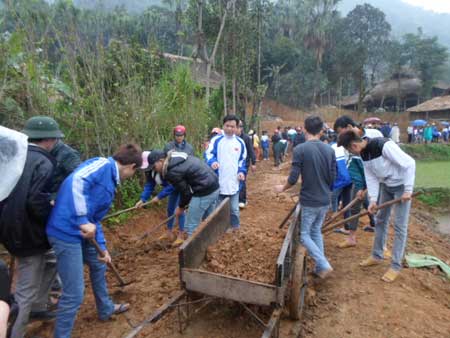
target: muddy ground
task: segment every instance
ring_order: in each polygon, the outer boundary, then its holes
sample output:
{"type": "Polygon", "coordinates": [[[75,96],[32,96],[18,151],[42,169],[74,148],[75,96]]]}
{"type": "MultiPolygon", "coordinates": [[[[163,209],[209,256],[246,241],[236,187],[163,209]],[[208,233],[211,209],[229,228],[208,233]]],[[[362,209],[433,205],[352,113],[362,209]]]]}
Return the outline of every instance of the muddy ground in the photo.
{"type": "MultiPolygon", "coordinates": [[[[296,323],[284,318],[281,324],[281,337],[294,337],[299,333],[305,337],[330,338],[340,337],[369,338],[418,337],[450,337],[450,284],[437,269],[405,269],[395,284],[386,284],[379,279],[388,267],[388,261],[382,266],[362,270],[357,264],[370,253],[373,235],[361,231],[357,247],[343,250],[336,248],[336,244],[343,239],[342,235],[332,234],[326,237],[326,252],[335,270],[331,278],[321,283],[309,275],[308,304],[302,322],[296,323]]],[[[157,240],[163,230],[158,231],[144,241],[136,242],[136,238],[164,218],[164,210],[151,209],[137,213],[127,223],[106,231],[114,261],[125,278],[136,281],[122,290],[115,285],[112,275],[108,274],[108,279],[114,300],[130,302],[132,307],[129,312],[104,323],[97,320],[92,292],[87,279],[86,297],[77,319],[72,337],[94,338],[103,337],[122,337],[132,330],[133,326],[147,317],[179,290],[177,249],[157,240]]],[[[208,264],[210,270],[216,268],[234,275],[266,282],[273,280],[275,260],[285,230],[277,230],[278,225],[294,203],[289,193],[277,197],[272,191],[273,185],[282,183],[286,179],[288,167],[279,172],[272,169],[272,162],[259,162],[257,173],[250,175],[248,187],[249,197],[248,207],[242,212],[242,228],[238,234],[227,234],[228,240],[210,251],[208,264]]],[[[260,337],[262,330],[241,307],[230,303],[218,301],[197,309],[183,335],[178,332],[177,311],[171,312],[156,324],[149,326],[140,333],[138,337],[237,338],[260,337]]],[[[420,216],[420,208],[413,208],[408,245],[408,252],[433,254],[450,264],[450,240],[431,231],[427,224],[429,220],[420,216]]],[[[33,323],[30,328],[28,336],[51,337],[52,323],[33,323]]],[[[266,320],[269,315],[268,311],[255,309],[266,320]]],[[[362,220],[362,225],[368,220],[362,220]]]]}

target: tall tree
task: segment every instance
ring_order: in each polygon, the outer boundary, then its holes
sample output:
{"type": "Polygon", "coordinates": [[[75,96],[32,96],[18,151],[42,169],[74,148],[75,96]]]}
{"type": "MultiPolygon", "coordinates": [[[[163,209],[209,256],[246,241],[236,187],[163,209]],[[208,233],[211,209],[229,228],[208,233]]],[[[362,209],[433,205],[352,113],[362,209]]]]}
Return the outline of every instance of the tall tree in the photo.
{"type": "Polygon", "coordinates": [[[386,21],[385,14],[380,10],[368,4],[356,6],[347,16],[343,21],[342,30],[342,42],[339,54],[339,58],[349,73],[352,74],[355,81],[358,85],[359,92],[358,109],[362,110],[363,99],[368,92],[367,79],[367,73],[373,85],[375,77],[375,73],[379,68],[386,56],[385,52],[388,46],[391,28],[390,24],[386,21]]]}
{"type": "Polygon", "coordinates": [[[300,3],[305,5],[302,7],[305,12],[303,13],[304,17],[304,22],[302,23],[306,29],[303,33],[303,40],[306,48],[313,51],[316,63],[314,79],[313,99],[313,103],[315,103],[320,90],[321,66],[324,54],[329,43],[330,31],[334,19],[337,14],[336,10],[336,6],[339,0],[305,0],[300,3]]]}

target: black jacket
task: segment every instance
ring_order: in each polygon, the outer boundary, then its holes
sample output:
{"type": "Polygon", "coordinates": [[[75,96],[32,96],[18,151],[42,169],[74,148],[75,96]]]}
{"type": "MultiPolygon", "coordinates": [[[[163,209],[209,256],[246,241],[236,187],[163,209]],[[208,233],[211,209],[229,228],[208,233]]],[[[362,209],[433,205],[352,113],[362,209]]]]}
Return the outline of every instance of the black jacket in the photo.
{"type": "Polygon", "coordinates": [[[244,141],[246,148],[247,152],[247,156],[246,160],[247,168],[250,166],[250,162],[253,165],[257,164],[256,163],[256,156],[254,151],[253,142],[249,135],[242,133],[242,134],[238,136],[244,141]]]}
{"type": "Polygon", "coordinates": [[[193,156],[189,156],[181,152],[173,152],[170,157],[167,157],[164,166],[164,171],[163,176],[181,195],[179,205],[182,209],[187,206],[193,196],[199,197],[208,195],[215,191],[219,188],[218,177],[210,167],[204,162],[193,156]]]}
{"type": "Polygon", "coordinates": [[[194,150],[193,146],[189,143],[187,141],[183,140],[184,141],[180,144],[179,144],[175,141],[171,141],[166,144],[164,148],[164,152],[168,152],[171,150],[187,153],[185,154],[189,155],[194,156],[194,150]]]}
{"type": "Polygon", "coordinates": [[[79,153],[75,150],[61,141],[59,141],[51,151],[50,153],[55,159],[57,163],[54,173],[54,177],[52,186],[50,190],[52,194],[52,198],[54,199],[58,190],[64,179],[68,176],[80,165],[81,161],[79,153]]]}
{"type": "Polygon", "coordinates": [[[29,145],[28,151],[23,173],[16,186],[9,196],[4,202],[1,210],[0,225],[0,241],[12,255],[20,257],[26,257],[46,252],[50,247],[47,238],[45,228],[47,220],[51,210],[50,199],[50,192],[55,164],[55,161],[47,151],[35,145],[29,145]]]}

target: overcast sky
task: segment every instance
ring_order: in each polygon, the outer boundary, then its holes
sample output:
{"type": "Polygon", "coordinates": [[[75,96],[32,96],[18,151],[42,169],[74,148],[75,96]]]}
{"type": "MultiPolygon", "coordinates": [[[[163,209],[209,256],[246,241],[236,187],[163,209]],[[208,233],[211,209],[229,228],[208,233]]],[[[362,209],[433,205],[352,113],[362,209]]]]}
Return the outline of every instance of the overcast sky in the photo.
{"type": "Polygon", "coordinates": [[[450,0],[401,0],[404,2],[414,5],[422,7],[426,9],[441,13],[450,13],[450,0]]]}

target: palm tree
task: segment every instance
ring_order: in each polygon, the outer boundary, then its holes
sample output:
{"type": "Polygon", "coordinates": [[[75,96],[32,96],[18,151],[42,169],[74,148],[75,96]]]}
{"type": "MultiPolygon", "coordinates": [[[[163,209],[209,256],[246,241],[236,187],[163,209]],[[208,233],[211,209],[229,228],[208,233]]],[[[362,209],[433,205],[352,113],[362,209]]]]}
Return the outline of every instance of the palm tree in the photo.
{"type": "Polygon", "coordinates": [[[324,54],[329,41],[329,34],[331,25],[336,14],[336,5],[341,0],[306,0],[303,2],[305,10],[303,24],[306,30],[303,35],[303,41],[306,48],[313,50],[316,64],[314,81],[313,102],[314,104],[320,89],[320,80],[321,66],[324,54]]]}

